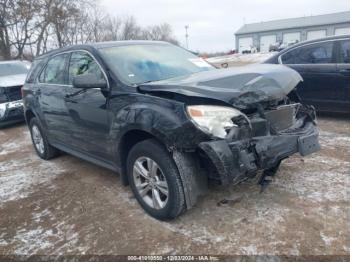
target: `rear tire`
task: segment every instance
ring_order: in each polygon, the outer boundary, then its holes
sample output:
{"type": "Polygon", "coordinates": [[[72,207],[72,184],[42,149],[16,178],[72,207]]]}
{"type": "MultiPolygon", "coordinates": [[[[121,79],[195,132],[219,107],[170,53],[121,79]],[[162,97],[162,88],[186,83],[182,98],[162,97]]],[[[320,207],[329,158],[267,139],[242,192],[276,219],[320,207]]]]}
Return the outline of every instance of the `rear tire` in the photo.
{"type": "Polygon", "coordinates": [[[50,145],[41,125],[39,121],[35,117],[30,120],[29,127],[31,135],[32,142],[35,150],[38,156],[46,161],[55,157],[59,154],[59,151],[55,148],[50,145]]]}
{"type": "Polygon", "coordinates": [[[127,172],[130,185],[133,192],[137,200],[146,212],[156,219],[163,220],[173,219],[182,213],[185,209],[185,201],[184,190],[178,170],[172,157],[165,147],[153,139],[149,139],[136,144],[131,150],[127,159],[127,172]]]}

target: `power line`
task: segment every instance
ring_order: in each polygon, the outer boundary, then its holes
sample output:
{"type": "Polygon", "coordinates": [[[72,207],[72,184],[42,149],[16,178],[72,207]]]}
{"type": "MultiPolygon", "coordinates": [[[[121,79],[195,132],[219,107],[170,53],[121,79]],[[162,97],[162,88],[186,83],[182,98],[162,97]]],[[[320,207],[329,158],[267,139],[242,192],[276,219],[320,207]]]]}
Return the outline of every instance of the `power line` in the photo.
{"type": "Polygon", "coordinates": [[[188,31],[189,25],[185,25],[185,29],[186,33],[185,35],[186,39],[186,47],[188,50],[188,36],[189,38],[188,31]]]}

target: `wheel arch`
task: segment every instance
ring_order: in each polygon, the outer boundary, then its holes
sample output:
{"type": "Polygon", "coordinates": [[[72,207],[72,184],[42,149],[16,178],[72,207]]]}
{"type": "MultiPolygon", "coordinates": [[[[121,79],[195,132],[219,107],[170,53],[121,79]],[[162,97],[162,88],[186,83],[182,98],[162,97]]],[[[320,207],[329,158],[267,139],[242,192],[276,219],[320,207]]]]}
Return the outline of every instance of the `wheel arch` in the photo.
{"type": "Polygon", "coordinates": [[[171,152],[174,162],[178,169],[184,189],[186,208],[189,209],[193,207],[197,201],[198,197],[206,192],[207,188],[207,175],[200,169],[198,159],[195,153],[187,153],[179,151],[175,148],[171,148],[171,145],[168,145],[166,140],[162,139],[162,136],[146,130],[138,129],[133,129],[125,133],[122,138],[118,148],[122,171],[121,177],[124,185],[129,185],[127,173],[127,158],[133,146],[142,141],[149,139],[154,139],[164,146],[167,150],[171,152]]]}
{"type": "Polygon", "coordinates": [[[158,141],[158,142],[166,147],[168,147],[167,146],[164,140],[161,135],[155,133],[148,130],[140,129],[131,129],[124,133],[121,138],[119,144],[117,148],[120,164],[122,172],[121,173],[122,181],[124,185],[128,185],[129,183],[127,176],[126,164],[129,153],[133,146],[142,141],[149,139],[154,139],[158,141]]]}
{"type": "Polygon", "coordinates": [[[29,125],[30,122],[32,118],[36,117],[35,113],[30,109],[27,109],[24,114],[27,125],[29,125]]]}

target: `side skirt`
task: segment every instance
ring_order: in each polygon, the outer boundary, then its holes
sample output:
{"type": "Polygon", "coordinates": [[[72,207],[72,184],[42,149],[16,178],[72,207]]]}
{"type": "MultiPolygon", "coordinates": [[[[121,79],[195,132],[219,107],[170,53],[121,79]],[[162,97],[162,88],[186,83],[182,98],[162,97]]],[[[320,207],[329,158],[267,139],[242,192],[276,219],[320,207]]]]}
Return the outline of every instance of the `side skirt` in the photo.
{"type": "Polygon", "coordinates": [[[114,164],[110,162],[104,161],[92,156],[67,147],[59,143],[50,143],[52,146],[60,150],[69,154],[77,157],[84,160],[94,164],[105,168],[118,173],[119,174],[121,174],[122,169],[114,164]]]}

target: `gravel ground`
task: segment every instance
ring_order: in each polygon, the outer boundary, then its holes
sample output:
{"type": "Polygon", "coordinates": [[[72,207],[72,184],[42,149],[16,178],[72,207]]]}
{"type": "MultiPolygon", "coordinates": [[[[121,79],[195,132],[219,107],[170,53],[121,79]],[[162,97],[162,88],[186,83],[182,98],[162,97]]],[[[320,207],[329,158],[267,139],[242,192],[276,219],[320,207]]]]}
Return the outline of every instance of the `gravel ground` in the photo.
{"type": "Polygon", "coordinates": [[[69,155],[63,155],[51,161],[44,161],[38,158],[33,150],[26,126],[19,125],[0,130],[0,254],[180,254],[286,254],[290,255],[345,254],[350,255],[350,116],[321,116],[319,120],[322,150],[316,154],[305,158],[294,156],[283,162],[277,175],[269,187],[261,194],[255,179],[236,186],[224,187],[212,186],[207,195],[200,200],[196,207],[172,222],[160,222],[146,215],[133,197],[130,188],[122,186],[119,176],[109,171],[69,155]],[[228,200],[226,205],[218,204],[224,199],[228,200]]]}

